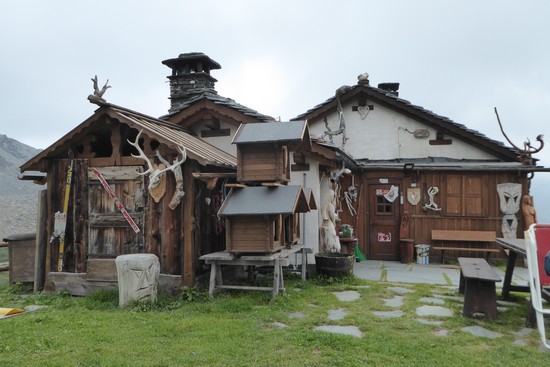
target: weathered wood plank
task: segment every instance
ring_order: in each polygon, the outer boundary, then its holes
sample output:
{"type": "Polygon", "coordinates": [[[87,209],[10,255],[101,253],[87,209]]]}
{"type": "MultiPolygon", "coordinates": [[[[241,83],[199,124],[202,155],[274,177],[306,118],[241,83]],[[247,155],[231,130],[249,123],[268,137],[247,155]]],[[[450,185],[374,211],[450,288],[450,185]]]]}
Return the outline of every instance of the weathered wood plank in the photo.
{"type": "Polygon", "coordinates": [[[115,259],[94,259],[90,258],[87,262],[87,272],[86,281],[117,281],[117,273],[115,259]]]}

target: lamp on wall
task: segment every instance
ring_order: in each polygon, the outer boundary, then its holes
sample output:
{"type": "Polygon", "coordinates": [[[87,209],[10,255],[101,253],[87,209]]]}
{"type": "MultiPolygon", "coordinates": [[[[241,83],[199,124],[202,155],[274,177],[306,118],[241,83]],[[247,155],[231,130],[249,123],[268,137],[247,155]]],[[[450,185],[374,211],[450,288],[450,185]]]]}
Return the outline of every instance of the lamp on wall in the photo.
{"type": "Polygon", "coordinates": [[[414,163],[405,163],[404,166],[404,171],[406,175],[408,175],[413,172],[414,167],[414,163]]]}

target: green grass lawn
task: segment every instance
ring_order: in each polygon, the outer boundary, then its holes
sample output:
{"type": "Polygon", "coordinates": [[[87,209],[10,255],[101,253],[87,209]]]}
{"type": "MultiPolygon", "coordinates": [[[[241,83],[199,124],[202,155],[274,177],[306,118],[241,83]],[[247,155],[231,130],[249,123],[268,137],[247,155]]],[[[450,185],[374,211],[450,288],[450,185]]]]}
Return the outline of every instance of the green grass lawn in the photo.
{"type": "Polygon", "coordinates": [[[528,300],[517,294],[517,306],[509,306],[494,322],[483,318],[472,319],[461,316],[462,303],[448,299],[443,307],[453,310],[454,316],[444,320],[441,326],[426,325],[416,321],[415,308],[424,304],[420,298],[433,296],[433,290],[455,297],[456,292],[447,288],[421,284],[411,285],[415,293],[404,294],[403,318],[383,319],[373,315],[373,311],[393,310],[382,301],[397,295],[389,289],[390,283],[364,281],[353,278],[338,281],[316,278],[304,283],[292,278],[286,281],[287,293],[272,300],[267,292],[224,292],[213,300],[197,290],[189,290],[174,300],[160,295],[158,303],[135,304],[119,309],[117,292],[99,292],[87,297],[71,297],[65,294],[48,294],[28,295],[28,287],[0,285],[0,307],[23,307],[27,305],[48,305],[46,309],[0,320],[0,366],[439,366],[550,366],[550,353],[539,351],[538,333],[534,330],[525,338],[528,346],[515,346],[516,332],[523,328],[528,300]],[[356,325],[364,334],[363,338],[313,331],[314,326],[327,325],[356,325]],[[460,328],[477,325],[502,334],[500,338],[490,339],[471,336],[460,328]],[[340,302],[331,292],[355,289],[362,296],[354,302],[340,302]],[[342,320],[328,320],[328,311],[343,309],[348,313],[342,320]],[[449,330],[448,336],[436,336],[437,329],[449,330]],[[301,311],[305,317],[292,318],[288,315],[301,311]],[[288,327],[275,326],[275,322],[282,323],[288,327]],[[357,288],[364,284],[369,288],[357,288]]]}

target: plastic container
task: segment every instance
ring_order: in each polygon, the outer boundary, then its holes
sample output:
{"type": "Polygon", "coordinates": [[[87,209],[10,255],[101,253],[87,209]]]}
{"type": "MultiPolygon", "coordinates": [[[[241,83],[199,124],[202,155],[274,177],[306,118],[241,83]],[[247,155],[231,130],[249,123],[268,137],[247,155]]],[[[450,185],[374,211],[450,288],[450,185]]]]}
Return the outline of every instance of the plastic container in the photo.
{"type": "Polygon", "coordinates": [[[429,263],[429,252],[430,246],[426,244],[420,244],[415,246],[417,258],[417,264],[424,265],[428,265],[429,263]]]}

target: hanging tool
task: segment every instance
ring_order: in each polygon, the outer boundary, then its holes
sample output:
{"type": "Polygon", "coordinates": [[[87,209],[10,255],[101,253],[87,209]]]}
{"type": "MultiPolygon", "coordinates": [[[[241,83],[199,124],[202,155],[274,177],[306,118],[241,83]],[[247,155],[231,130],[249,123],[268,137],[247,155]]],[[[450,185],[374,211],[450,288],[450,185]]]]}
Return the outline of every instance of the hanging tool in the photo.
{"type": "Polygon", "coordinates": [[[59,237],[59,255],[58,259],[57,268],[58,272],[61,272],[63,268],[65,245],[65,239],[67,218],[67,214],[69,207],[70,192],[72,179],[72,175],[74,160],[74,156],[72,150],[69,149],[69,160],[67,170],[63,207],[63,212],[55,212],[54,232],[53,237],[59,237]]]}

